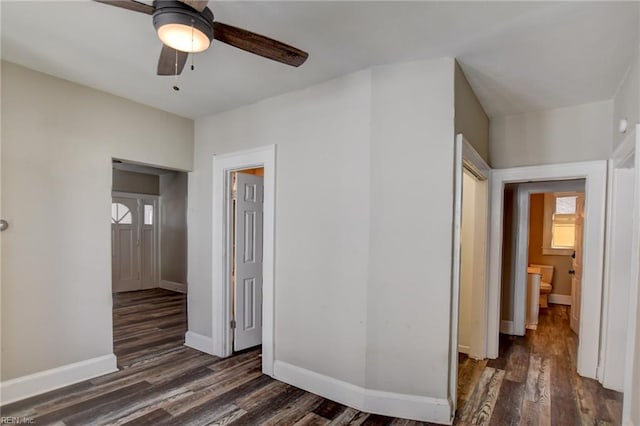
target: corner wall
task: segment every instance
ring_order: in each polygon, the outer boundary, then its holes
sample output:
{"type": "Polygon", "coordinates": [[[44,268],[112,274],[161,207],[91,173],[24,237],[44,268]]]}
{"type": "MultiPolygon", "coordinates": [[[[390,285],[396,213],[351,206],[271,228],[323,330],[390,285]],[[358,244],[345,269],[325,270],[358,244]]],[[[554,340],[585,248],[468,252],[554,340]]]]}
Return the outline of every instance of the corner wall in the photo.
{"type": "MultiPolygon", "coordinates": [[[[110,218],[112,171],[112,157],[176,169],[191,169],[193,156],[193,121],[6,62],[2,63],[2,216],[10,222],[10,228],[2,233],[2,370],[3,402],[8,399],[6,383],[20,384],[25,376],[96,359],[105,360],[112,355],[111,241],[110,218]]],[[[47,390],[39,385],[34,388],[40,392],[47,390]]]]}
{"type": "Polygon", "coordinates": [[[487,164],[492,165],[490,157],[489,135],[490,131],[489,124],[489,119],[474,91],[457,61],[455,63],[454,87],[455,97],[455,134],[463,133],[466,138],[485,161],[487,164]]]}
{"type": "Polygon", "coordinates": [[[211,252],[212,156],[276,143],[277,147],[275,266],[275,355],[277,371],[288,373],[285,381],[347,404],[346,394],[353,396],[352,404],[393,415],[449,422],[447,398],[451,285],[451,251],[454,123],[453,119],[453,60],[420,61],[366,70],[228,112],[196,120],[195,167],[189,178],[189,331],[209,339],[212,335],[211,252]]]}
{"type": "Polygon", "coordinates": [[[159,287],[187,293],[187,200],[188,180],[187,173],[181,172],[175,172],[159,176],[160,200],[159,199],[160,216],[160,268],[159,287]]]}

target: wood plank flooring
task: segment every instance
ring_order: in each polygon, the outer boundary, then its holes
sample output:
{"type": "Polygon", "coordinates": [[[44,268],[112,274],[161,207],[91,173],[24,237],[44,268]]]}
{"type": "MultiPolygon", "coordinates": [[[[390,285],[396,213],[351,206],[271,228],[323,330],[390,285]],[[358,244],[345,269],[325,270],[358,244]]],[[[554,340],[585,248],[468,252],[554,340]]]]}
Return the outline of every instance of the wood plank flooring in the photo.
{"type": "Polygon", "coordinates": [[[460,355],[458,412],[454,424],[462,425],[477,424],[506,425],[621,425],[622,393],[604,389],[597,381],[578,376],[576,371],[578,338],[569,328],[569,306],[552,305],[547,309],[541,309],[537,331],[528,330],[525,337],[500,335],[500,356],[494,360],[476,361],[460,355]]]}
{"type": "MultiPolygon", "coordinates": [[[[114,295],[114,348],[120,371],[1,407],[2,416],[30,417],[39,425],[229,425],[427,425],[423,423],[364,413],[293,387],[261,374],[260,348],[246,351],[226,359],[217,358],[183,346],[186,327],[186,303],[184,295],[160,289],[114,295]]],[[[501,337],[500,357],[495,360],[475,361],[461,355],[459,373],[459,407],[455,424],[538,425],[620,424],[621,395],[603,388],[594,381],[575,375],[576,339],[568,329],[568,316],[566,308],[553,306],[541,318],[539,329],[523,338],[501,337]]]]}

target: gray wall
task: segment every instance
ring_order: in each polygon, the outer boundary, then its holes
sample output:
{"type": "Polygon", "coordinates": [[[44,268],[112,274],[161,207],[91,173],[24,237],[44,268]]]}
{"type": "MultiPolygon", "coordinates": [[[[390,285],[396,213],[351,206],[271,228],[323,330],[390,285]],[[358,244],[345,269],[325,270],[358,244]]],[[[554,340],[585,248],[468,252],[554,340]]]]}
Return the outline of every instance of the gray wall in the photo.
{"type": "Polygon", "coordinates": [[[159,195],[160,193],[160,181],[159,176],[150,174],[139,173],[135,172],[113,169],[113,182],[112,191],[125,192],[142,194],[159,195]]]}
{"type": "Polygon", "coordinates": [[[160,176],[160,237],[160,251],[161,261],[160,280],[183,284],[187,284],[187,224],[186,220],[187,200],[187,174],[182,172],[177,172],[160,176]]]}
{"type": "Polygon", "coordinates": [[[513,292],[514,272],[514,261],[515,263],[514,252],[515,248],[514,243],[515,232],[514,227],[516,224],[516,207],[514,201],[514,196],[517,191],[517,184],[505,184],[504,199],[503,235],[502,250],[501,301],[501,320],[512,320],[513,316],[514,296],[513,292]]]}
{"type": "Polygon", "coordinates": [[[112,354],[111,241],[110,218],[111,213],[112,157],[177,169],[190,170],[193,159],[193,121],[6,62],[2,62],[2,180],[2,215],[12,226],[2,234],[2,304],[1,308],[2,380],[7,380],[53,368],[112,354]]]}
{"type": "Polygon", "coordinates": [[[465,137],[488,164],[491,165],[489,147],[489,119],[480,102],[475,94],[459,64],[456,61],[455,68],[455,130],[456,134],[463,133],[465,137]]]}

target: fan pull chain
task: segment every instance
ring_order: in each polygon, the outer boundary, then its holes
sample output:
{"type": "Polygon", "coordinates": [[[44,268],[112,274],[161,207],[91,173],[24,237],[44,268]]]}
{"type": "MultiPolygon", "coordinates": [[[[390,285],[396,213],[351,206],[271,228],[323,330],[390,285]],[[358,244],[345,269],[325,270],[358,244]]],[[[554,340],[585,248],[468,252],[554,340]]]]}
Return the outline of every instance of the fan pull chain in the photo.
{"type": "Polygon", "coordinates": [[[175,54],[174,71],[174,79],[175,83],[173,87],[173,90],[178,91],[180,90],[179,86],[177,85],[178,75],[178,52],[179,51],[175,50],[175,54]]]}
{"type": "MultiPolygon", "coordinates": [[[[193,53],[194,49],[194,26],[195,22],[192,18],[191,23],[192,21],[191,32],[191,50],[193,53]]],[[[194,55],[192,52],[191,59],[191,67],[190,67],[193,72],[194,68],[194,55]]]]}

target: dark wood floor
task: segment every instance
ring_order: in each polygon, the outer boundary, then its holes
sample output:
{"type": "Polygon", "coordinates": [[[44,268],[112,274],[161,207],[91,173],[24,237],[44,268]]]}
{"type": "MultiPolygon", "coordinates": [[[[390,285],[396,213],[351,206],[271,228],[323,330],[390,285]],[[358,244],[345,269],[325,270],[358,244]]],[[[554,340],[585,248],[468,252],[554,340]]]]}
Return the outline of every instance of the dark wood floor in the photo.
{"type": "MultiPolygon", "coordinates": [[[[76,425],[212,425],[426,425],[422,423],[360,412],[261,375],[261,363],[259,347],[223,360],[183,346],[186,328],[185,297],[178,293],[157,289],[119,294],[114,297],[114,347],[120,371],[2,407],[2,416],[32,417],[37,424],[76,425]]],[[[523,338],[502,338],[500,356],[497,360],[477,361],[460,357],[459,409],[456,424],[515,424],[538,425],[620,424],[621,394],[604,390],[594,381],[578,377],[575,373],[576,339],[568,331],[566,308],[552,307],[541,319],[540,328],[523,338]]]]}
{"type": "Polygon", "coordinates": [[[622,394],[605,389],[596,381],[578,376],[576,372],[578,338],[569,328],[569,306],[551,305],[548,309],[541,309],[537,331],[528,330],[525,337],[500,335],[500,357],[494,360],[475,361],[464,356],[460,356],[458,390],[458,410],[455,423],[459,425],[478,424],[505,425],[621,425],[622,394]]]}

